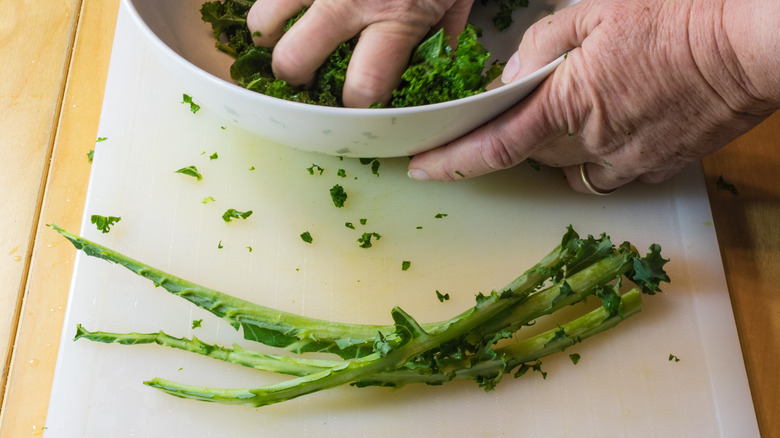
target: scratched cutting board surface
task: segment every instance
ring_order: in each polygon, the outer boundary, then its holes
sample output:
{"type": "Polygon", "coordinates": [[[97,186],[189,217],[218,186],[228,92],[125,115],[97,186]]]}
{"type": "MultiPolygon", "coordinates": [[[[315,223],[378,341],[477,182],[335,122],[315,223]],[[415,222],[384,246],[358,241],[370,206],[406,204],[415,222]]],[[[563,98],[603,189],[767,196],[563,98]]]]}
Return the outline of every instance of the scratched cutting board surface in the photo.
{"type": "MultiPolygon", "coordinates": [[[[520,167],[480,178],[451,184],[414,182],[405,176],[408,159],[383,159],[377,175],[355,160],[306,153],[268,143],[238,129],[203,108],[194,114],[181,102],[183,92],[197,97],[197,90],[182,90],[138,37],[121,8],[99,132],[107,140],[97,143],[81,235],[176,275],[266,306],[324,319],[360,323],[390,323],[390,308],[398,305],[422,322],[445,319],[472,305],[475,293],[503,287],[554,247],[570,223],[583,235],[607,232],[617,243],[628,239],[643,251],[653,242],[661,244],[672,281],[661,294],[644,298],[644,311],[604,333],[542,361],[547,378],[533,372],[517,379],[507,375],[494,391],[486,393],[473,382],[454,382],[438,387],[414,385],[399,389],[342,387],[259,409],[218,405],[175,398],[140,384],[156,376],[193,384],[221,387],[253,387],[279,381],[281,377],[154,345],[126,346],[72,341],[78,322],[90,330],[152,332],[160,330],[213,343],[258,348],[221,320],[120,267],[78,253],[47,421],[46,437],[244,437],[482,436],[486,437],[759,436],[701,171],[696,165],[660,186],[631,185],[608,197],[590,197],[572,193],[557,170],[520,167]],[[91,214],[122,216],[109,234],[101,234],[88,222],[91,214]],[[333,207],[328,189],[340,183],[349,195],[345,207],[333,207]],[[226,223],[220,217],[227,208],[254,211],[249,218],[226,223]],[[365,231],[382,235],[370,249],[359,248],[356,239],[365,231]],[[194,164],[203,174],[202,182],[173,171],[194,164]],[[306,230],[314,237],[310,245],[298,236],[306,230]],[[438,302],[436,291],[450,294],[450,301],[438,302]],[[582,359],[574,366],[567,353],[579,353],[582,359]],[[324,170],[312,175],[306,170],[315,163],[324,170]],[[408,271],[400,269],[403,260],[412,262],[408,271]],[[192,321],[201,319],[202,327],[192,329],[192,321]]],[[[570,317],[583,308],[571,307],[562,312],[570,317]]]]}

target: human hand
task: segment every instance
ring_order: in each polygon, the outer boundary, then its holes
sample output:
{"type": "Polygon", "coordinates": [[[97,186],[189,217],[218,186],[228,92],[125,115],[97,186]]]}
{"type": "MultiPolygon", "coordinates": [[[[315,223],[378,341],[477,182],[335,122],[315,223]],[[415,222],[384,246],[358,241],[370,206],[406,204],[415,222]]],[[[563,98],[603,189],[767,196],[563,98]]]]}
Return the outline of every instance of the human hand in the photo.
{"type": "Polygon", "coordinates": [[[472,133],[434,150],[415,156],[409,165],[411,178],[449,181],[476,176],[515,165],[529,158],[550,166],[561,167],[573,189],[587,194],[586,179],[599,191],[608,191],[631,181],[658,182],[667,179],[689,163],[711,153],[753,127],[778,107],[777,56],[777,0],[712,1],[678,0],[655,2],[640,0],[585,0],[537,22],[527,31],[515,55],[506,66],[503,79],[506,83],[524,76],[567,52],[567,59],[535,92],[505,113],[472,133]],[[734,48],[768,45],[767,58],[772,58],[775,68],[751,61],[761,53],[736,53],[734,48]],[[760,44],[747,44],[745,33],[773,33],[760,44]],[[775,18],[752,24],[759,14],[769,14],[775,18]],[[587,163],[586,173],[581,176],[581,163],[587,163]],[[753,24],[756,32],[745,30],[753,24]]]}
{"type": "Polygon", "coordinates": [[[247,23],[251,33],[260,32],[254,39],[255,44],[264,47],[274,47],[272,65],[274,75],[294,85],[306,84],[312,80],[317,69],[341,43],[359,34],[359,40],[348,66],[343,93],[343,104],[348,107],[367,107],[375,103],[387,103],[392,96],[392,92],[400,83],[402,74],[414,48],[432,28],[443,28],[447,36],[456,37],[464,28],[473,0],[257,0],[248,14],[247,23]],[[297,15],[305,5],[311,8],[284,34],[283,29],[287,20],[297,15]]]}

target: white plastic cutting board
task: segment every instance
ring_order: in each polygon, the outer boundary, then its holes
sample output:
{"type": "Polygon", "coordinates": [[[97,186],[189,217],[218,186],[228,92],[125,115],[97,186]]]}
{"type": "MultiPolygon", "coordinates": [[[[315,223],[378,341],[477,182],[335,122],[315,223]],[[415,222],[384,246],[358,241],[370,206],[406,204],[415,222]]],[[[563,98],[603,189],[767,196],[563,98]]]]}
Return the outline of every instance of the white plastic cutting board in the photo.
{"type": "Polygon", "coordinates": [[[153,332],[162,329],[175,336],[195,336],[207,342],[255,348],[224,322],[119,267],[78,254],[45,432],[46,437],[341,437],[456,436],[493,437],[751,437],[758,432],[701,171],[695,165],[670,181],[657,186],[631,185],[608,197],[588,197],[571,192],[559,172],[525,166],[473,180],[447,184],[414,182],[405,176],[407,159],[382,159],[378,177],[356,161],[305,153],[265,143],[211,114],[207,107],[194,114],[181,102],[183,92],[197,97],[197,90],[182,90],[138,38],[121,9],[98,136],[108,138],[97,144],[81,234],[171,273],[261,304],[316,317],[360,323],[390,323],[389,310],[397,304],[422,322],[448,318],[473,304],[473,294],[504,286],[554,247],[570,223],[583,235],[607,232],[617,243],[627,239],[640,248],[661,243],[672,282],[661,295],[646,297],[643,311],[613,329],[543,361],[546,379],[536,372],[517,379],[508,376],[488,394],[471,382],[455,382],[439,387],[411,386],[398,390],[378,388],[339,388],[259,409],[224,406],[175,398],[140,384],[157,376],[187,383],[223,387],[251,387],[278,381],[278,377],[155,345],[127,346],[71,341],[77,322],[92,330],[153,332]],[[101,234],[88,222],[91,214],[122,216],[109,234],[101,234]],[[332,206],[328,189],[338,182],[350,196],[342,209],[332,206]],[[226,224],[220,217],[228,207],[255,212],[247,219],[226,224]],[[383,237],[368,249],[358,248],[356,240],[362,232],[377,232],[383,237]],[[205,177],[201,182],[173,171],[194,164],[205,177]],[[436,299],[436,289],[453,297],[442,304],[436,299]],[[310,231],[314,243],[306,245],[298,235],[310,231]],[[313,163],[325,169],[322,175],[306,172],[313,163]],[[577,352],[583,357],[575,366],[567,354],[577,352]],[[401,271],[402,260],[412,261],[408,271],[401,271]],[[202,328],[190,328],[196,319],[203,319],[202,328]],[[346,169],[346,179],[335,175],[338,168],[346,169]],[[353,221],[356,231],[343,226],[353,221]]]}

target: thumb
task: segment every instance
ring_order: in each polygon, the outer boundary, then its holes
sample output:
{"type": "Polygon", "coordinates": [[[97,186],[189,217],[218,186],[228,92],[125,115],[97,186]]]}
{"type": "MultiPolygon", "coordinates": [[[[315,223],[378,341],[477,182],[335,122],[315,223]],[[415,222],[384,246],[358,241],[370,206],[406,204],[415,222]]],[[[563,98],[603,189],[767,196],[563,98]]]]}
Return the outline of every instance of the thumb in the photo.
{"type": "Polygon", "coordinates": [[[408,176],[414,179],[421,180],[452,181],[479,176],[491,172],[511,167],[525,160],[536,150],[567,133],[566,121],[555,115],[563,112],[556,110],[564,105],[560,98],[560,79],[555,79],[562,74],[560,68],[535,91],[521,102],[491,121],[468,134],[445,145],[414,156],[410,162],[408,176]]]}
{"type": "Polygon", "coordinates": [[[502,75],[502,82],[508,83],[524,77],[532,73],[573,49],[580,46],[585,39],[601,21],[591,5],[595,2],[584,0],[580,2],[556,12],[538,21],[528,28],[519,44],[517,52],[508,60],[502,75]]]}
{"type": "MultiPolygon", "coordinates": [[[[572,71],[565,61],[532,93],[512,108],[474,131],[446,145],[417,155],[409,163],[409,177],[419,180],[451,181],[477,176],[516,165],[531,156],[536,150],[556,144],[569,133],[570,121],[585,113],[581,96],[574,96],[578,89],[571,84],[572,71]]],[[[601,20],[597,11],[589,0],[584,0],[532,25],[526,33],[516,53],[514,71],[507,65],[503,78],[504,82],[516,80],[554,60],[562,54],[580,46],[587,36],[591,34],[601,20]]]]}

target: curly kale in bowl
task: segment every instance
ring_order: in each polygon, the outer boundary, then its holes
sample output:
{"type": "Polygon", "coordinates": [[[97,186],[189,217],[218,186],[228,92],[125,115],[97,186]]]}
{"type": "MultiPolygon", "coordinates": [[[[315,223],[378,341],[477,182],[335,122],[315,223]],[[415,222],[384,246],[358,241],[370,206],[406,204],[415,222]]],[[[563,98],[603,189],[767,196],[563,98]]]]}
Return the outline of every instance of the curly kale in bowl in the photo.
{"type": "MultiPolygon", "coordinates": [[[[255,47],[252,42],[252,36],[246,25],[246,16],[254,0],[225,0],[206,2],[201,9],[202,20],[211,24],[217,42],[216,47],[236,58],[230,69],[231,78],[240,85],[250,90],[274,97],[304,103],[338,107],[343,106],[341,98],[348,63],[357,43],[357,38],[344,42],[332,53],[318,70],[314,82],[308,87],[293,86],[283,80],[274,77],[271,67],[272,48],[255,47]]],[[[435,32],[417,46],[402,77],[402,82],[394,92],[388,107],[408,107],[438,103],[467,97],[483,92],[488,84],[502,73],[502,65],[496,62],[487,65],[491,55],[480,42],[481,29],[468,24],[458,38],[457,49],[447,45],[448,38],[442,30],[435,32]]],[[[287,29],[305,13],[305,8],[299,15],[288,22],[287,29]]]]}

